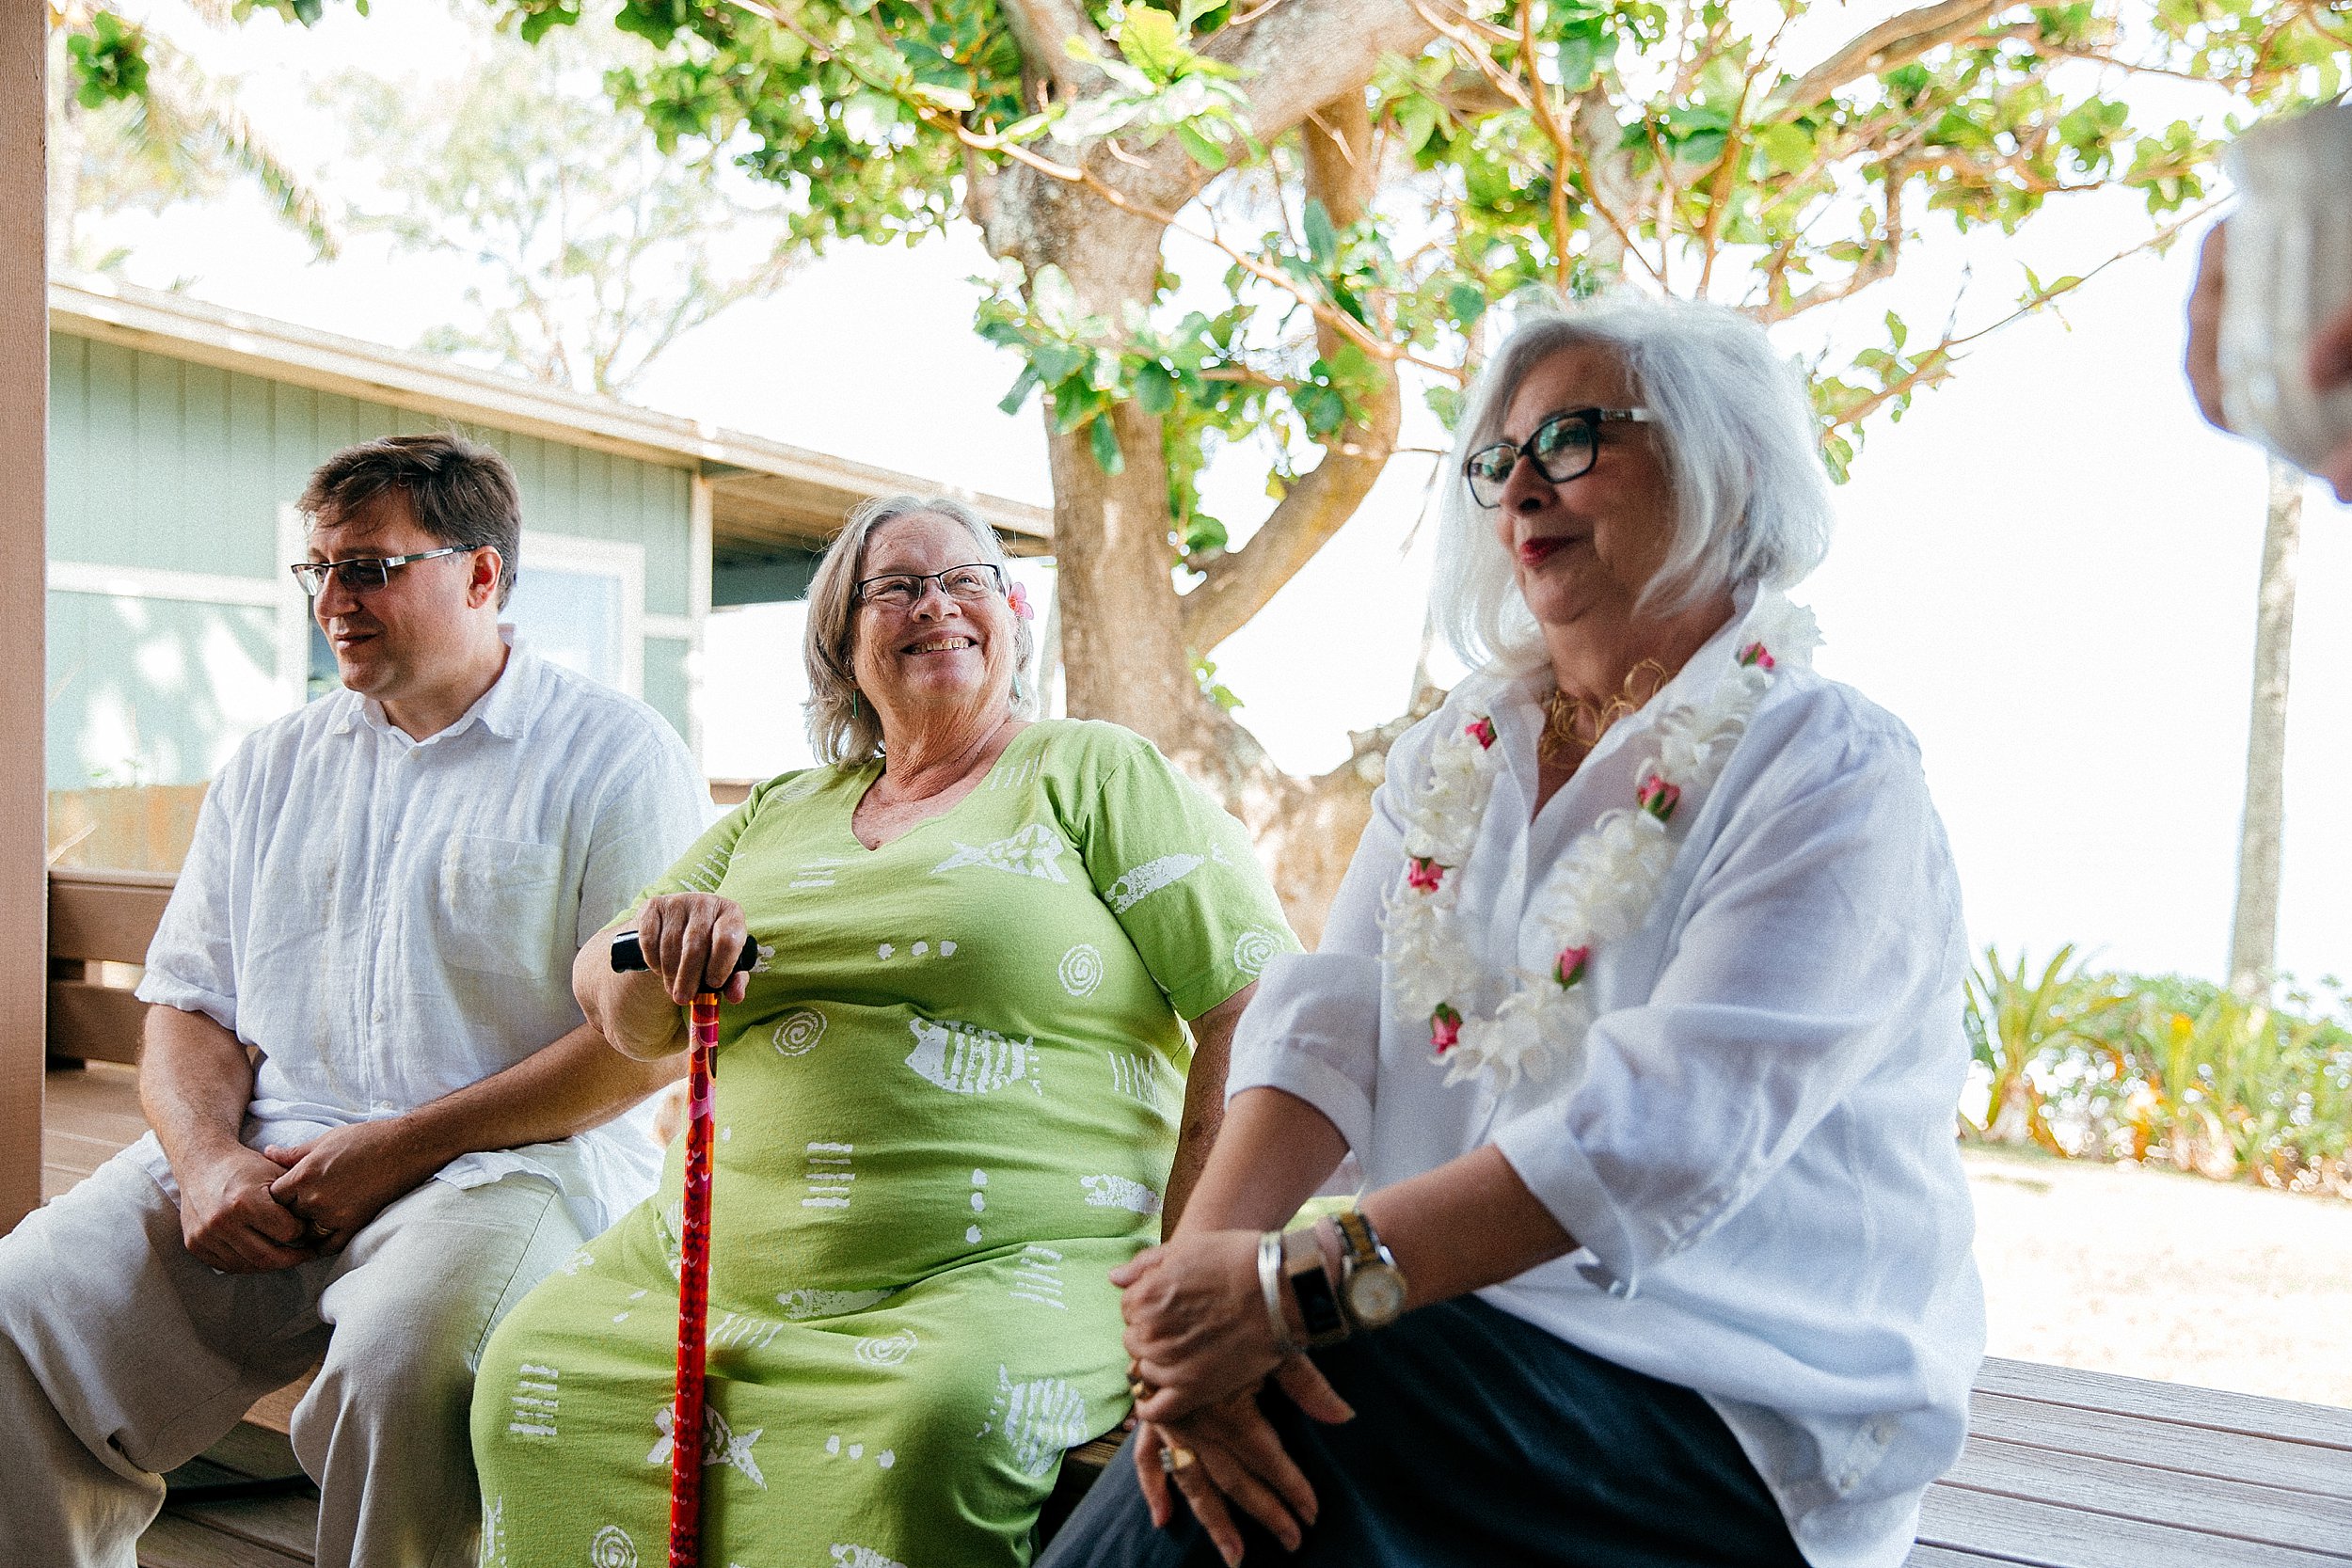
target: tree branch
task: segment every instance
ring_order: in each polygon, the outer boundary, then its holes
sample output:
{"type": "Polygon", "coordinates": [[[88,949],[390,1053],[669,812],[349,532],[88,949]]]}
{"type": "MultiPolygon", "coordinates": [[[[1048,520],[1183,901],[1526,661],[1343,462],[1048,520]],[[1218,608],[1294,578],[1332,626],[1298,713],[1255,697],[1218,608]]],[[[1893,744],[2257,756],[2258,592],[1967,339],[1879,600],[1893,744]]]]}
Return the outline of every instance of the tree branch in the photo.
{"type": "MultiPolygon", "coordinates": [[[[1321,463],[1293,484],[1247,545],[1219,558],[1182,603],[1182,627],[1186,645],[1198,655],[1211,652],[1259,611],[1349,519],[1383,472],[1395,444],[1401,418],[1401,390],[1394,362],[1375,357],[1371,361],[1380,378],[1362,406],[1362,418],[1343,425],[1325,446],[1321,463]]],[[[1321,201],[1334,227],[1343,230],[1365,219],[1376,186],[1369,113],[1361,91],[1352,91],[1320,107],[1302,131],[1305,189],[1310,199],[1321,201]]],[[[1318,318],[1318,347],[1327,359],[1340,351],[1343,340],[1318,318]]]]}
{"type": "Polygon", "coordinates": [[[1938,0],[1932,4],[1903,12],[1860,34],[1821,63],[1767,97],[1763,120],[1790,117],[1827,99],[1838,89],[1862,77],[1878,75],[1910,63],[1937,46],[1973,34],[2014,0],[1938,0]]]}
{"type": "Polygon", "coordinates": [[[1073,57],[1067,45],[1073,40],[1098,55],[1107,52],[1105,42],[1078,0],[1001,0],[1001,9],[1025,61],[1025,69],[1051,84],[1053,99],[1069,103],[1106,86],[1108,81],[1098,68],[1073,57]]]}

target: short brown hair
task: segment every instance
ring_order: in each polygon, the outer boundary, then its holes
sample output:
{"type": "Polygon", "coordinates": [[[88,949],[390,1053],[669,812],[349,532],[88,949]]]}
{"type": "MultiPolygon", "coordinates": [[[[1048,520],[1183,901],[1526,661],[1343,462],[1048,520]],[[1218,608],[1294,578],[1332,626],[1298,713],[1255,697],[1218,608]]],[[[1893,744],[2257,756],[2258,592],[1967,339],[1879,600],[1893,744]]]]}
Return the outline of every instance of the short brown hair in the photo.
{"type": "Polygon", "coordinates": [[[513,471],[501,453],[450,432],[389,436],[342,450],[316,469],[295,506],[311,523],[331,525],[357,515],[389,489],[401,491],[419,528],[440,544],[469,549],[490,547],[500,552],[499,607],[503,608],[511,595],[518,563],[520,522],[518,490],[513,471]]]}

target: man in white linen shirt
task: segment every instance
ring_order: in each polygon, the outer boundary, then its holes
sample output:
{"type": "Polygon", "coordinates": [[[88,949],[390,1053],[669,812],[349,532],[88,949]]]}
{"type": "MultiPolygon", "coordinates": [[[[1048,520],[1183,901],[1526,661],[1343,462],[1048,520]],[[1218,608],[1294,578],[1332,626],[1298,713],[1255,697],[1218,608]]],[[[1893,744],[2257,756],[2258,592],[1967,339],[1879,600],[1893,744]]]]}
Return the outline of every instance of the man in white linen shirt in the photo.
{"type": "Polygon", "coordinates": [[[650,708],[507,644],[497,619],[514,582],[520,515],[513,475],[498,454],[449,435],[393,437],[340,451],[317,471],[300,504],[312,522],[307,583],[345,687],[249,736],[214,784],[138,992],[149,1003],[139,1087],[152,1132],[0,1240],[0,1420],[15,1457],[0,1473],[0,1538],[9,1561],[56,1568],[130,1568],[173,1469],[228,1433],[253,1401],[325,1359],[290,1423],[296,1454],[322,1490],[315,1556],[320,1567],[422,1568],[470,1562],[479,1512],[466,1423],[475,1355],[503,1310],[656,1182],[659,1151],[636,1105],[676,1069],[625,1058],[583,1022],[567,983],[577,948],[689,844],[705,817],[704,789],[681,740],[650,708]]]}

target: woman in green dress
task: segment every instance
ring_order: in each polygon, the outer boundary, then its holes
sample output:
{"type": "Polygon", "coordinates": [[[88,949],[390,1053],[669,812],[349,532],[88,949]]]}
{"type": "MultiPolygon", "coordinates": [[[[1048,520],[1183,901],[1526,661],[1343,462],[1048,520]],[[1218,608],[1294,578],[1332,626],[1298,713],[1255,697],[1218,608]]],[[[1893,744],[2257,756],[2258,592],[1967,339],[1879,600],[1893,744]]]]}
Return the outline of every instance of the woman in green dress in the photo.
{"type": "MultiPolygon", "coordinates": [[[[718,1054],[702,1560],[715,1568],[1019,1568],[1063,1450],[1119,1426],[1129,1405],[1114,1268],[1157,1238],[1199,1171],[1221,1110],[1227,1040],[1266,959],[1296,947],[1243,830],[1136,735],[1107,723],[1026,721],[1027,615],[993,531],[958,502],[894,497],[855,513],[813,581],[807,647],[813,735],[832,764],[771,780],[708,832],[615,928],[638,927],[653,973],[612,975],[601,940],[584,947],[574,982],[585,1013],[621,1051],[645,1058],[686,1048],[678,1004],[725,974],[747,934],[762,947],[761,971],[729,980],[718,1054]]],[[[478,1370],[472,1430],[484,1497],[484,1564],[652,1568],[665,1550],[681,1176],[675,1146],[661,1190],[531,1293],[487,1341],[478,1370]]]]}

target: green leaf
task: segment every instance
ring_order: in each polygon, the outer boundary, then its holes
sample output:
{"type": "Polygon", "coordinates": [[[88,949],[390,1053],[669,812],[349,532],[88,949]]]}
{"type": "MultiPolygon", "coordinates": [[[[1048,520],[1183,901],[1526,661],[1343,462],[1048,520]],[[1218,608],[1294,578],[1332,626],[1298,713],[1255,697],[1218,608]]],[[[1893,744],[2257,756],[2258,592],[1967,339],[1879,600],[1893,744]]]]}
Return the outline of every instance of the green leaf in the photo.
{"type": "Polygon", "coordinates": [[[1429,141],[1438,125],[1440,110],[1437,102],[1425,96],[1417,95],[1402,103],[1395,111],[1395,121],[1408,154],[1417,156],[1429,141]]]}
{"type": "Polygon", "coordinates": [[[1455,282],[1448,288],[1445,298],[1446,308],[1449,316],[1459,329],[1467,331],[1482,317],[1488,306],[1488,299],[1485,291],[1473,283],[1465,280],[1455,282]]]}
{"type": "Polygon", "coordinates": [[[1016,414],[1032,390],[1039,385],[1041,378],[1036,366],[1025,366],[1012,387],[997,404],[1001,412],[1009,415],[1016,414]]]}
{"type": "Polygon", "coordinates": [[[567,11],[559,8],[528,12],[523,16],[518,28],[519,34],[526,43],[536,44],[557,25],[570,25],[578,22],[579,14],[575,11],[567,11]]]}
{"type": "Polygon", "coordinates": [[[1581,92],[1591,86],[1597,61],[1596,40],[1589,35],[1581,32],[1563,40],[1559,46],[1558,66],[1562,89],[1570,94],[1581,92]]]}
{"type": "Polygon", "coordinates": [[[1188,35],[1202,17],[1226,6],[1230,0],[1181,0],[1177,20],[1180,30],[1188,35]]]}
{"type": "Polygon", "coordinates": [[[1097,417],[1092,423],[1089,436],[1092,455],[1099,468],[1107,475],[1116,475],[1123,471],[1124,463],[1116,434],[1107,415],[1097,417]]]}
{"type": "Polygon", "coordinates": [[[1192,159],[1201,166],[1212,171],[1222,171],[1230,163],[1230,155],[1225,148],[1202,130],[1191,119],[1177,123],[1176,134],[1179,143],[1192,159]]]}
{"type": "Polygon", "coordinates": [[[1057,342],[1048,342],[1036,348],[1031,355],[1031,367],[1042,382],[1057,385],[1069,379],[1086,367],[1091,356],[1088,350],[1079,346],[1057,342]]]}
{"type": "Polygon", "coordinates": [[[1229,531],[1219,519],[1197,514],[1186,522],[1184,542],[1185,555],[1196,555],[1211,550],[1222,550],[1228,546],[1230,540],[1229,531]]]}
{"type": "Polygon", "coordinates": [[[1122,58],[1158,83],[1167,84],[1180,74],[1192,56],[1182,41],[1177,19],[1168,12],[1150,6],[1131,5],[1121,22],[1116,37],[1122,58]]]}
{"type": "Polygon", "coordinates": [[[1144,412],[1156,417],[1166,416],[1174,406],[1177,384],[1174,376],[1157,361],[1147,361],[1136,372],[1135,400],[1144,412]]]}
{"type": "Polygon", "coordinates": [[[1327,212],[1320,200],[1311,199],[1305,205],[1303,226],[1310,254],[1319,271],[1329,272],[1336,263],[1338,248],[1337,237],[1327,212]]]}
{"type": "Polygon", "coordinates": [[[1809,166],[1814,160],[1815,140],[1813,132],[1801,124],[1783,121],[1766,126],[1756,133],[1756,139],[1771,166],[1784,174],[1799,174],[1809,166]]]}
{"type": "Polygon", "coordinates": [[[1345,400],[1336,388],[1327,385],[1310,384],[1297,388],[1293,394],[1293,402],[1311,433],[1318,437],[1327,437],[1343,426],[1346,417],[1345,400]]]}

